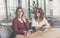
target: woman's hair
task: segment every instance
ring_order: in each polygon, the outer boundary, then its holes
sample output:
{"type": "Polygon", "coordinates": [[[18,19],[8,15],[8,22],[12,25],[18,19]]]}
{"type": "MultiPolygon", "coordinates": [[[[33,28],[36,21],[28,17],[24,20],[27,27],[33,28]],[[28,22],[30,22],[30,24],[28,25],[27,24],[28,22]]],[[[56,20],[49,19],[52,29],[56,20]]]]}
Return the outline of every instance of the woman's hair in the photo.
{"type": "Polygon", "coordinates": [[[16,12],[16,18],[18,15],[18,10],[21,9],[24,15],[24,13],[22,7],[17,7],[16,12]]]}
{"type": "Polygon", "coordinates": [[[43,20],[43,18],[44,14],[42,9],[40,8],[36,8],[35,13],[35,20],[38,18],[36,14],[37,9],[38,11],[38,13],[40,13],[39,19],[43,20]]]}

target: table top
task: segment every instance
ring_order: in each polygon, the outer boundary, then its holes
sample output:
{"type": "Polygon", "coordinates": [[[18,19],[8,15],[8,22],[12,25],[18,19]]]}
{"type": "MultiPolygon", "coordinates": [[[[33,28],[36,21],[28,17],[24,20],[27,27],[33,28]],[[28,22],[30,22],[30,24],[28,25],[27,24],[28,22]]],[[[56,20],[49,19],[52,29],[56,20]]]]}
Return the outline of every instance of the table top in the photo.
{"type": "Polygon", "coordinates": [[[31,35],[32,37],[33,38],[60,38],[60,28],[53,28],[49,31],[37,32],[31,35]]]}
{"type": "MultiPolygon", "coordinates": [[[[44,31],[40,32],[42,31],[38,31],[34,33],[33,32],[30,36],[29,34],[30,37],[27,38],[60,38],[60,28],[50,28],[52,29],[48,31],[44,31]]],[[[23,37],[22,35],[21,37],[23,37]]]]}

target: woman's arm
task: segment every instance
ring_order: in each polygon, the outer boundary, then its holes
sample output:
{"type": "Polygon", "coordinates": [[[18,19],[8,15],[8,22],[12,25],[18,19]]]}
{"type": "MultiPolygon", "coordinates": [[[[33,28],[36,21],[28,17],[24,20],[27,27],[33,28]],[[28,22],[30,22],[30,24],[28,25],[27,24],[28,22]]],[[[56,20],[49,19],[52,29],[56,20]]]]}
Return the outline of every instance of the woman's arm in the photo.
{"type": "Polygon", "coordinates": [[[44,20],[46,27],[47,28],[51,28],[51,27],[47,20],[45,18],[44,20]]]}
{"type": "Polygon", "coordinates": [[[29,28],[29,23],[28,25],[27,21],[25,17],[22,17],[22,19],[25,25],[25,28],[28,32],[29,28]]]}
{"type": "Polygon", "coordinates": [[[28,32],[29,29],[29,24],[28,23],[24,23],[26,24],[25,27],[28,32]]]}
{"type": "Polygon", "coordinates": [[[18,24],[16,19],[14,20],[13,21],[13,29],[15,33],[23,33],[23,31],[19,30],[18,29],[18,24]]]}
{"type": "Polygon", "coordinates": [[[17,26],[17,22],[14,18],[13,23],[13,28],[14,32],[18,32],[17,26]]]}
{"type": "Polygon", "coordinates": [[[32,27],[35,27],[37,24],[36,25],[35,20],[36,19],[32,18],[32,25],[31,23],[32,27]]]}

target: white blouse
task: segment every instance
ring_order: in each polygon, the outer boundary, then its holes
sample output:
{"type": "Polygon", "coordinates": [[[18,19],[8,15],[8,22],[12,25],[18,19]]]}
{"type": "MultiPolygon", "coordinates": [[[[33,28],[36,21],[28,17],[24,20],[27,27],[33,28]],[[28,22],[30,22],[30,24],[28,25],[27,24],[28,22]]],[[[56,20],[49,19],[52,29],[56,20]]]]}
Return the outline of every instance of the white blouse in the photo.
{"type": "Polygon", "coordinates": [[[50,26],[50,25],[44,17],[43,20],[41,22],[37,22],[33,17],[32,19],[32,27],[42,27],[43,25],[50,26]]]}

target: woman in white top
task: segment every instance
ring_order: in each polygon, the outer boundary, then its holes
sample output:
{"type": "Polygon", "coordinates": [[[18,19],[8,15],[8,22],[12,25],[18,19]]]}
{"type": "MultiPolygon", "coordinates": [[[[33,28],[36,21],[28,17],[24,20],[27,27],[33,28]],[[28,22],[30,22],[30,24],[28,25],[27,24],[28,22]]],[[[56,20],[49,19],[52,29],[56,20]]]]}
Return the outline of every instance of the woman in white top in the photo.
{"type": "Polygon", "coordinates": [[[43,10],[41,8],[37,8],[35,12],[35,16],[36,17],[32,18],[32,27],[34,31],[39,30],[43,31],[43,30],[51,28],[50,27],[50,25],[47,21],[43,16],[44,16],[43,10]]]}

